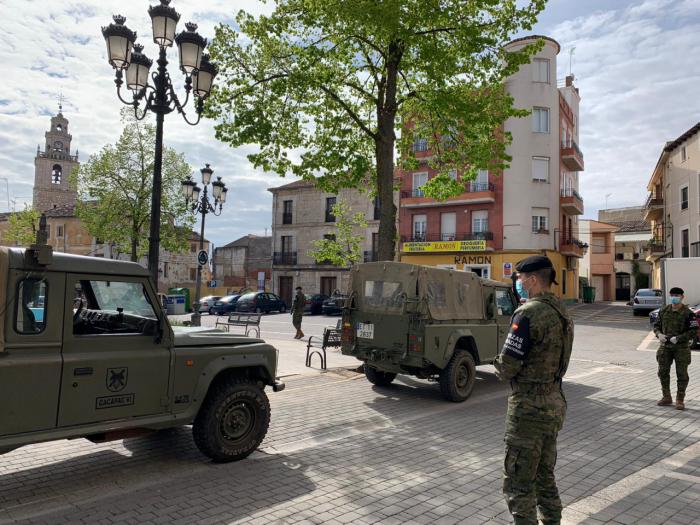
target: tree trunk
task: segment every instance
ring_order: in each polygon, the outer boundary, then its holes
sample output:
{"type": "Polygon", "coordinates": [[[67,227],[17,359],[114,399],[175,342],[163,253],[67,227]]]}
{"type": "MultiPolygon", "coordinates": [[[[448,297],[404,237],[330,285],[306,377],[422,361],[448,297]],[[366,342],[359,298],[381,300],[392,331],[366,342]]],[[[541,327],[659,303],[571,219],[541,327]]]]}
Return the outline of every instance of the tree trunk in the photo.
{"type": "Polygon", "coordinates": [[[132,263],[133,262],[138,262],[138,236],[137,238],[138,233],[133,231],[132,230],[131,247],[131,254],[130,254],[132,263]]]}

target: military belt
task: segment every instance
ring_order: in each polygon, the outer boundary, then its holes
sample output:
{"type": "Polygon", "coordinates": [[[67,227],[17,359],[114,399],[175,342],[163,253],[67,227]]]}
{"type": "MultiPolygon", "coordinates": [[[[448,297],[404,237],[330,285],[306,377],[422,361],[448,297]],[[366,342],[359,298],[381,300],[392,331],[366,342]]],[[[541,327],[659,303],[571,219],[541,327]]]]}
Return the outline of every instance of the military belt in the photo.
{"type": "Polygon", "coordinates": [[[561,380],[559,379],[552,382],[546,383],[539,383],[521,382],[511,381],[511,385],[513,393],[522,393],[545,394],[553,392],[559,389],[561,385],[561,380]]]}

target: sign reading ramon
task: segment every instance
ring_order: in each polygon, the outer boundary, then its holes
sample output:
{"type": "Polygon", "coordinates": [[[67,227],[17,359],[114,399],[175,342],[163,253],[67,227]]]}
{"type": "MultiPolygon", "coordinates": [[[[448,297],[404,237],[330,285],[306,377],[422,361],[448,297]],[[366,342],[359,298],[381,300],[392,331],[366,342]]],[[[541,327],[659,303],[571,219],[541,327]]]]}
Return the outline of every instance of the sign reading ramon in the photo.
{"type": "Polygon", "coordinates": [[[405,242],[402,246],[402,251],[414,253],[417,252],[473,252],[484,251],[486,248],[486,240],[465,240],[463,241],[424,242],[405,242]]]}

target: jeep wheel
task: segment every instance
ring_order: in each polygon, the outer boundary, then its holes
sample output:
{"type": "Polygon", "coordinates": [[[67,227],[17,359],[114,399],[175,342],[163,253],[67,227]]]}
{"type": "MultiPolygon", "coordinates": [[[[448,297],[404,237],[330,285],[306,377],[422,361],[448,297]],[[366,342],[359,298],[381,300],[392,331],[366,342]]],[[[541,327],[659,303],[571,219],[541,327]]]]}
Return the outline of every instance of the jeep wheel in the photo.
{"type": "Polygon", "coordinates": [[[368,380],[373,384],[377,386],[387,386],[391,384],[398,374],[393,373],[381,371],[367,365],[365,365],[364,368],[365,374],[368,380]]]}
{"type": "Polygon", "coordinates": [[[229,462],[245,458],[257,448],[265,436],[269,425],[270,415],[269,401],[265,393],[254,383],[244,379],[233,379],[228,382],[215,386],[208,394],[194,422],[193,429],[194,441],[201,452],[216,462],[229,462]]]}
{"type": "Polygon", "coordinates": [[[467,399],[471,393],[475,382],[476,372],[476,366],[473,358],[470,353],[464,350],[456,350],[446,367],[441,371],[439,381],[442,395],[448,400],[454,402],[461,402],[467,399]]]}

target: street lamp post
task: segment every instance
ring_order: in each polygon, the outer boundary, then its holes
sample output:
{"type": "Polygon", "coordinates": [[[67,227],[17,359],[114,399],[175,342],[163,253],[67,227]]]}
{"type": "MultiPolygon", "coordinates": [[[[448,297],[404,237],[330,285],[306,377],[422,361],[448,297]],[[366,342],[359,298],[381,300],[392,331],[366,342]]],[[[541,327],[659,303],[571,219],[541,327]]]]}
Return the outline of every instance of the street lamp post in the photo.
{"type": "MultiPolygon", "coordinates": [[[[226,200],[226,194],[228,190],[219,176],[216,181],[211,183],[212,187],[213,205],[208,198],[208,188],[213,172],[208,163],[201,171],[203,190],[199,188],[189,175],[187,179],[182,181],[182,186],[187,206],[195,213],[201,213],[200,246],[200,253],[204,248],[204,231],[206,214],[211,213],[217,216],[221,214],[223,205],[226,200]]],[[[200,326],[201,316],[200,312],[201,286],[201,273],[203,265],[198,256],[198,265],[197,269],[195,294],[194,311],[191,317],[191,322],[192,326],[200,326]]]]}
{"type": "Polygon", "coordinates": [[[188,124],[195,125],[200,121],[204,100],[209,94],[218,69],[203,52],[208,42],[196,32],[197,26],[192,23],[185,24],[186,30],[176,35],[175,30],[181,15],[169,5],[171,0],[161,0],[159,5],[149,7],[149,14],[152,20],[153,40],[160,47],[156,72],[150,73],[152,62],[143,52],[143,46],[136,44],[136,33],[125,26],[126,18],[119,15],[113,17],[114,22],[101,29],[107,45],[109,62],[115,70],[115,81],[118,99],[125,104],[133,107],[136,118],[141,121],[150,111],[156,115],[156,135],[149,240],[148,268],[157,290],[158,283],[162,171],[163,125],[165,115],[177,110],[188,124]],[[178,47],[180,69],[185,76],[185,99],[182,103],[176,94],[168,70],[167,49],[175,43],[178,47]],[[197,116],[196,120],[190,122],[184,109],[188,103],[192,91],[197,99],[193,102],[197,116]],[[121,89],[124,82],[132,94],[132,99],[128,100],[122,97],[121,89]],[[141,113],[138,112],[142,101],[144,105],[141,113]]]}

